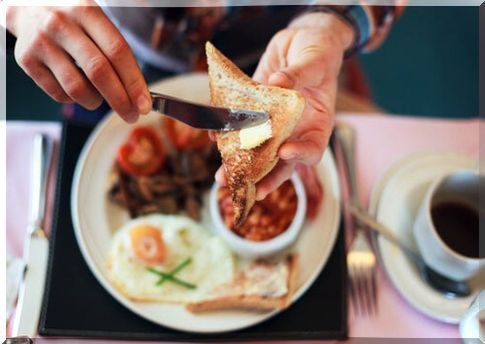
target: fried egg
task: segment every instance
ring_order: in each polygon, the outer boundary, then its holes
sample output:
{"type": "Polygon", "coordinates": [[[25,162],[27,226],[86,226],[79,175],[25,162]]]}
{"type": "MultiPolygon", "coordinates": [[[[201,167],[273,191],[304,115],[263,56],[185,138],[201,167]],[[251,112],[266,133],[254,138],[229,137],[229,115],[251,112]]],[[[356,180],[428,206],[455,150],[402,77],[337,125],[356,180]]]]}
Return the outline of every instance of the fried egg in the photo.
{"type": "Polygon", "coordinates": [[[128,298],[138,301],[149,301],[187,303],[203,300],[217,286],[232,280],[235,268],[234,258],[230,250],[222,240],[189,218],[184,216],[155,214],[137,218],[130,221],[117,231],[113,238],[108,258],[108,270],[110,279],[116,288],[128,298]],[[167,278],[160,285],[161,275],[156,273],[168,273],[179,267],[184,262],[185,266],[174,276],[188,285],[183,286],[167,278]]]}

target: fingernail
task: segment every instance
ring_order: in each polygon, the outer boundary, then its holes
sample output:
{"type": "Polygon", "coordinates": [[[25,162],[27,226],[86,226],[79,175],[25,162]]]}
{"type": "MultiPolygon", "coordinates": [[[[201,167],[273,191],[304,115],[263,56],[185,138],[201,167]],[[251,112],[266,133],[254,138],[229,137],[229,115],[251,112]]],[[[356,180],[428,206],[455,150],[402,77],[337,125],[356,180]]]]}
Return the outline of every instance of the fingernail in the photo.
{"type": "Polygon", "coordinates": [[[222,182],[222,174],[221,170],[218,170],[217,172],[216,170],[215,179],[220,185],[222,182]]]}
{"type": "Polygon", "coordinates": [[[293,152],[289,152],[284,150],[282,151],[281,151],[279,155],[281,159],[286,160],[291,160],[296,158],[296,154],[293,152]]]}
{"type": "Polygon", "coordinates": [[[139,112],[143,114],[144,114],[148,113],[151,109],[151,99],[147,96],[143,94],[144,95],[140,95],[137,100],[137,107],[139,112]]]}
{"type": "Polygon", "coordinates": [[[256,196],[256,201],[260,201],[264,200],[267,195],[266,193],[259,190],[258,189],[256,196]]]}
{"type": "Polygon", "coordinates": [[[288,73],[284,71],[277,71],[270,75],[268,79],[269,84],[287,88],[291,88],[294,86],[295,82],[291,75],[288,73]]]}
{"type": "Polygon", "coordinates": [[[131,112],[125,117],[125,121],[130,124],[131,124],[135,123],[138,119],[139,115],[135,112],[131,112]]]}

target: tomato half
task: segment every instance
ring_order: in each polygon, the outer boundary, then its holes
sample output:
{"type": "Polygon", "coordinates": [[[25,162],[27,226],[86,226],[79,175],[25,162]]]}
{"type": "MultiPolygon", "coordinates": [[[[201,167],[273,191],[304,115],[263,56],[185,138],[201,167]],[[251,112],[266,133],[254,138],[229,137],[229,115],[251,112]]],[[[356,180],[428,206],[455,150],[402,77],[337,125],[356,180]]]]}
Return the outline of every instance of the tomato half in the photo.
{"type": "Polygon", "coordinates": [[[149,127],[137,127],[131,131],[127,141],[119,148],[117,158],[119,164],[126,173],[136,176],[146,176],[151,175],[158,171],[165,161],[166,155],[159,137],[155,130],[149,127]]]}
{"type": "Polygon", "coordinates": [[[207,132],[205,131],[193,128],[181,122],[172,119],[168,117],[163,117],[162,119],[165,132],[172,145],[178,150],[195,149],[201,149],[205,147],[209,144],[210,140],[207,132]]]}

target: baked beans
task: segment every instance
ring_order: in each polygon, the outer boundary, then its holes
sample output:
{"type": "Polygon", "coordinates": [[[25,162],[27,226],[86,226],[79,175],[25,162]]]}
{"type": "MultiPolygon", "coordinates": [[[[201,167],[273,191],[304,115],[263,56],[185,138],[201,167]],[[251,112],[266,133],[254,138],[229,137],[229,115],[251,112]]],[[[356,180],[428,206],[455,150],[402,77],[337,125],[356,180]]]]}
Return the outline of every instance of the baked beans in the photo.
{"type": "Polygon", "coordinates": [[[225,225],[241,237],[255,241],[263,241],[271,239],[284,232],[290,225],[296,212],[297,206],[297,197],[295,189],[291,181],[287,180],[279,188],[268,195],[264,200],[256,202],[250,211],[247,218],[244,223],[237,227],[234,224],[234,212],[230,193],[227,187],[221,187],[218,191],[218,198],[221,214],[225,225]]]}

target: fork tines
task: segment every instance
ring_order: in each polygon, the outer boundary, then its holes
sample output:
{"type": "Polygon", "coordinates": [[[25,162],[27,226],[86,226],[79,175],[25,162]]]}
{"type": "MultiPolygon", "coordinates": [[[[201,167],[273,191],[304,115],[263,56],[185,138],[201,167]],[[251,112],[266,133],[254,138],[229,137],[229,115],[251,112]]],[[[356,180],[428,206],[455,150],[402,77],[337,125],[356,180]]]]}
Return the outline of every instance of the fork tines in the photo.
{"type": "Polygon", "coordinates": [[[377,303],[376,266],[377,264],[375,255],[361,229],[358,231],[350,250],[347,255],[347,260],[349,279],[349,290],[351,302],[357,315],[370,316],[377,313],[377,303]]]}

